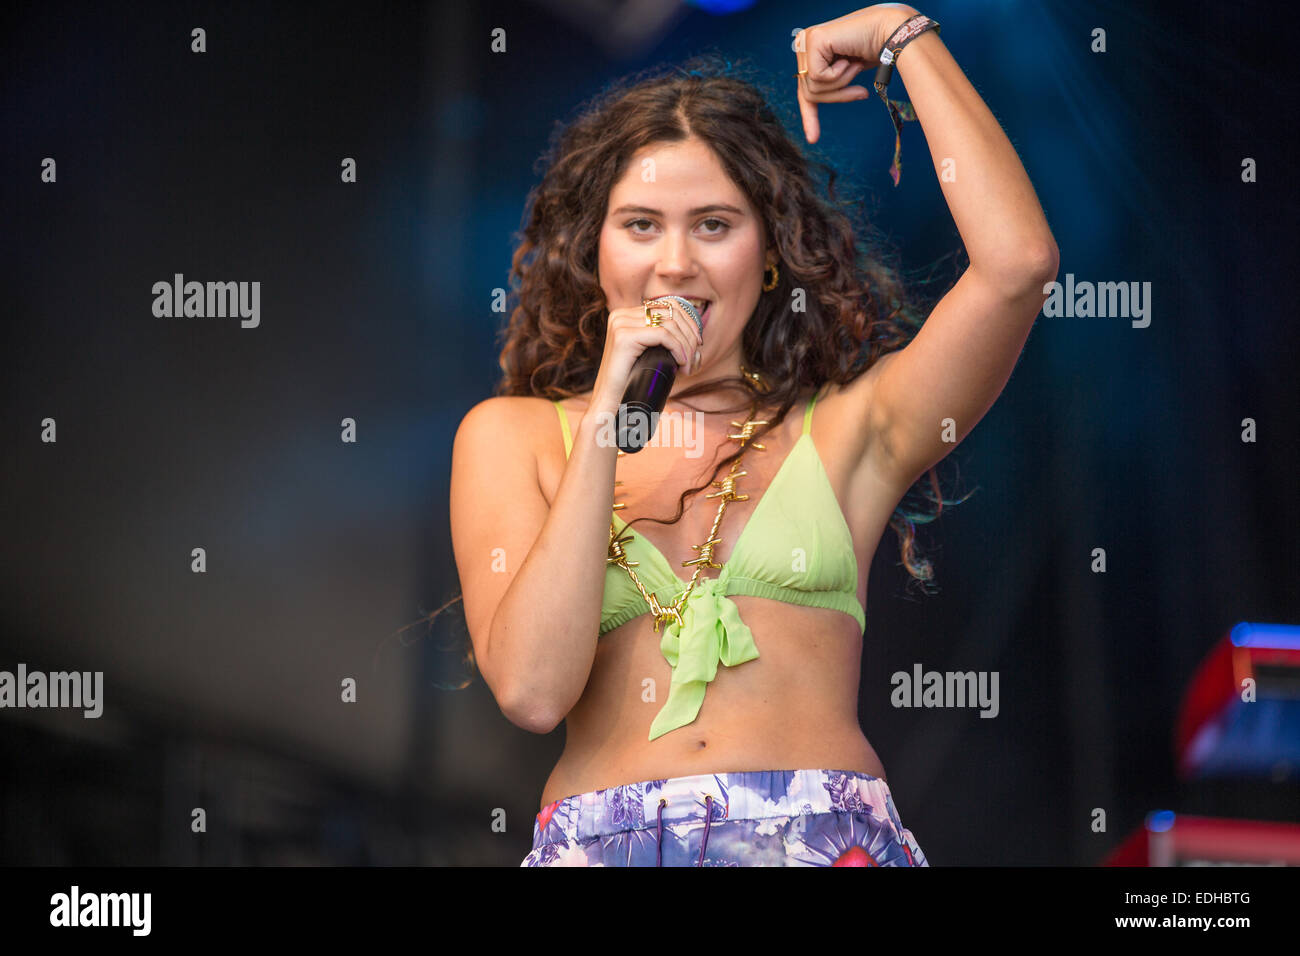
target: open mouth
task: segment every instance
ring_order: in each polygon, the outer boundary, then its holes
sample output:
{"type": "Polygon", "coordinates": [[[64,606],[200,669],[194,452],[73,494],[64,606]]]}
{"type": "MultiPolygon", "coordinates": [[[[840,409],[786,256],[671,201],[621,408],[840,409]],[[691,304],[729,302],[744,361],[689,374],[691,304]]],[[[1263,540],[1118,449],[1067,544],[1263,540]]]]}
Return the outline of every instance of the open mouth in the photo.
{"type": "Polygon", "coordinates": [[[706,326],[711,305],[711,300],[691,298],[687,297],[687,300],[693,305],[700,317],[702,326],[706,326]]]}
{"type": "MultiPolygon", "coordinates": [[[[700,318],[701,327],[707,326],[708,319],[711,306],[711,300],[696,297],[682,296],[676,296],[676,298],[683,299],[691,304],[700,318]]],[[[653,297],[654,298],[664,298],[671,294],[653,297]]]]}

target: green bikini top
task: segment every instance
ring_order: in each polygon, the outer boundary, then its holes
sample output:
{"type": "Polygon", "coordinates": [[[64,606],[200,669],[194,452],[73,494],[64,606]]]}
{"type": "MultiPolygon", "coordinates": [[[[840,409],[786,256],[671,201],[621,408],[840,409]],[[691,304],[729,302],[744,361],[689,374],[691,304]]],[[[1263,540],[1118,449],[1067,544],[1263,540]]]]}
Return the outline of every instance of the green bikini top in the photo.
{"type": "MultiPolygon", "coordinates": [[[[865,611],[857,599],[858,567],[851,533],[810,433],[815,394],[807,403],[802,432],[756,506],[717,578],[701,576],[682,610],[682,625],[674,621],[662,627],[661,651],[673,670],[668,698],[651,725],[649,740],[693,722],[701,708],[707,683],[715,679],[718,662],[733,667],[760,655],[731,595],[757,596],[799,605],[841,610],[855,619],[860,629],[865,627],[865,611]]],[[[629,531],[616,511],[611,514],[620,536],[633,536],[623,546],[645,588],[665,606],[677,600],[690,582],[677,576],[668,560],[643,536],[629,531]]],[[[650,610],[624,569],[609,563],[606,573],[600,636],[650,610]]],[[[554,402],[561,421],[567,459],[573,445],[568,419],[560,402],[554,402]]]]}

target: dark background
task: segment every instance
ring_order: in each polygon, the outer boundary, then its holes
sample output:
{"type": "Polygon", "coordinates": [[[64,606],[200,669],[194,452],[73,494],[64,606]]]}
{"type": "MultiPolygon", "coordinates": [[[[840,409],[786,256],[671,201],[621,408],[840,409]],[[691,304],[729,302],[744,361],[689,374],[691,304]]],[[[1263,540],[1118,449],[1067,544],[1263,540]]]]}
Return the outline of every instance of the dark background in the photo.
{"type": "MultiPolygon", "coordinates": [[[[551,127],[614,76],[711,48],[760,66],[800,142],[790,32],[853,11],[853,5],[761,2],[727,16],[680,4],[593,3],[39,5],[6,9],[2,46],[4,353],[0,669],[104,671],[104,717],[57,710],[0,710],[0,862],[24,864],[517,864],[528,850],[542,785],[563,744],[563,729],[539,738],[506,722],[480,678],[460,692],[433,686],[456,675],[456,655],[398,629],[460,593],[448,529],[449,449],[463,414],[493,391],[502,314],[491,311],[493,289],[505,287],[513,236],[551,127]],[[152,284],[178,272],[198,281],[261,281],[261,327],[243,330],[237,319],[154,318],[152,284]],[[358,160],[359,182],[339,182],[342,157],[358,160]],[[190,810],[207,809],[207,834],[190,833],[190,810]],[[207,574],[190,572],[191,548],[207,549],[207,574]],[[343,678],[358,680],[358,703],[339,702],[343,678]],[[358,443],[339,441],[342,418],[358,421],[358,443]],[[57,159],[58,184],[39,181],[44,157],[57,159]],[[207,53],[189,52],[193,27],[207,29],[207,53]],[[39,440],[44,418],[57,420],[58,443],[39,440]],[[489,51],[494,27],[506,29],[507,53],[489,51]],[[506,811],[506,833],[491,830],[494,808],[506,811]]],[[[1061,249],[1060,279],[1152,282],[1153,314],[1145,330],[1121,318],[1039,318],[1005,393],[943,469],[977,494],[920,531],[942,589],[930,598],[911,592],[891,529],[872,563],[863,663],[862,726],[882,758],[901,815],[934,864],[1096,864],[1154,809],[1294,820],[1294,781],[1181,782],[1174,772],[1173,727],[1181,696],[1199,660],[1238,621],[1297,623],[1297,316],[1286,287],[1294,272],[1296,84],[1288,35],[1252,4],[937,2],[922,8],[1018,149],[1061,249]],[[924,668],[1000,672],[1001,714],[891,708],[889,674],[924,668]],[[1108,53],[1090,53],[1092,28],[1106,28],[1108,53]],[[1090,572],[1092,548],[1106,548],[1108,573],[1090,572]],[[1258,183],[1240,182],[1244,156],[1258,161],[1258,183]],[[1240,441],[1245,417],[1258,422],[1258,442],[1240,441]],[[1090,830],[1095,807],[1107,810],[1107,832],[1090,830]]],[[[918,125],[906,125],[902,185],[887,178],[893,128],[878,100],[823,108],[819,153],[865,190],[873,215],[911,270],[926,267],[960,245],[918,125]]]]}

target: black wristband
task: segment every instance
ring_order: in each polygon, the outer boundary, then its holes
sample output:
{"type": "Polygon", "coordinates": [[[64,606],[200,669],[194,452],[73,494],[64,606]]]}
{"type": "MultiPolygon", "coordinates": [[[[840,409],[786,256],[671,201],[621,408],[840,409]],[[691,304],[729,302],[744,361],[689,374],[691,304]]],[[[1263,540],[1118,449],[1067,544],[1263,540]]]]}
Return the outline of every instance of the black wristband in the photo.
{"type": "Polygon", "coordinates": [[[902,122],[916,119],[915,113],[910,104],[904,101],[890,100],[885,92],[893,73],[893,65],[903,47],[923,33],[933,29],[936,33],[940,32],[940,24],[926,16],[918,14],[901,24],[886,42],[879,55],[879,64],[873,84],[878,94],[887,107],[896,132],[896,143],[894,156],[889,172],[896,188],[901,178],[901,132],[902,122]]]}

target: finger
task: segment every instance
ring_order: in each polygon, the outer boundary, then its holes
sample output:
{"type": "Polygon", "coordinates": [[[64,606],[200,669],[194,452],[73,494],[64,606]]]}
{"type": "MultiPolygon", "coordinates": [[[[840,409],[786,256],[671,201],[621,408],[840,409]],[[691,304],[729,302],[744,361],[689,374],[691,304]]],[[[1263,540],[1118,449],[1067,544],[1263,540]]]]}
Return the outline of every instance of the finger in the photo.
{"type": "Polygon", "coordinates": [[[695,347],[687,344],[679,329],[668,322],[661,326],[654,327],[658,334],[656,344],[662,345],[672,353],[673,359],[680,369],[686,368],[689,364],[695,347]]]}
{"type": "Polygon", "coordinates": [[[674,315],[677,316],[687,342],[687,349],[688,361],[685,369],[688,374],[694,374],[698,369],[700,363],[697,357],[702,354],[703,336],[700,326],[696,322],[678,303],[674,302],[674,315]]]}
{"type": "Polygon", "coordinates": [[[816,104],[808,97],[804,77],[798,77],[797,82],[797,97],[804,131],[807,142],[811,144],[816,142],[820,134],[816,104]]]}
{"type": "Polygon", "coordinates": [[[680,304],[674,301],[674,315],[678,317],[679,321],[687,336],[688,341],[693,348],[702,344],[702,329],[680,304]]]}
{"type": "Polygon", "coordinates": [[[813,36],[810,29],[807,39],[807,48],[805,56],[805,65],[808,69],[807,78],[814,82],[825,82],[833,77],[837,68],[836,64],[843,60],[831,48],[828,41],[824,41],[819,36],[813,36]]]}
{"type": "Polygon", "coordinates": [[[671,326],[665,325],[664,328],[673,336],[677,343],[681,358],[679,362],[679,368],[683,371],[689,371],[693,362],[693,357],[698,346],[693,336],[688,338],[679,321],[678,323],[671,326]]]}
{"type": "Polygon", "coordinates": [[[808,91],[812,93],[820,93],[839,88],[845,85],[864,69],[865,65],[861,61],[842,59],[836,62],[828,77],[814,79],[811,74],[804,77],[808,91]]]}
{"type": "Polygon", "coordinates": [[[869,98],[871,92],[861,86],[849,86],[844,88],[812,95],[809,100],[814,103],[839,103],[857,101],[869,98]]]}
{"type": "Polygon", "coordinates": [[[679,364],[683,368],[689,367],[698,344],[698,330],[693,321],[686,314],[679,304],[670,299],[656,300],[669,309],[670,319],[659,326],[673,341],[672,349],[679,364]],[[686,334],[689,326],[690,334],[686,334]]]}
{"type": "Polygon", "coordinates": [[[697,369],[699,364],[695,357],[701,354],[703,338],[700,328],[696,323],[679,303],[674,302],[674,314],[678,319],[679,325],[686,341],[687,351],[687,362],[685,368],[687,374],[693,374],[697,369]]]}
{"type": "Polygon", "coordinates": [[[684,360],[681,364],[682,370],[689,370],[693,363],[693,358],[698,345],[698,328],[677,302],[670,302],[674,322],[665,324],[680,344],[684,360]]]}
{"type": "MultiPolygon", "coordinates": [[[[820,68],[810,68],[806,78],[812,88],[816,88],[816,85],[837,81],[850,61],[846,59],[837,59],[833,63],[820,68]]],[[[813,57],[813,63],[817,61],[817,57],[813,57]]]]}
{"type": "Polygon", "coordinates": [[[688,357],[687,374],[695,374],[702,363],[702,355],[704,339],[701,328],[679,303],[675,303],[674,315],[680,315],[680,321],[686,335],[688,346],[688,357]]]}

